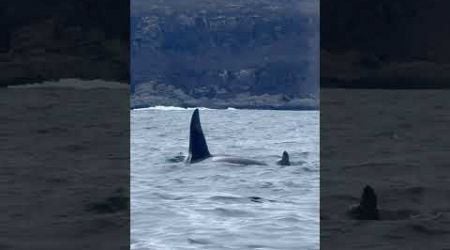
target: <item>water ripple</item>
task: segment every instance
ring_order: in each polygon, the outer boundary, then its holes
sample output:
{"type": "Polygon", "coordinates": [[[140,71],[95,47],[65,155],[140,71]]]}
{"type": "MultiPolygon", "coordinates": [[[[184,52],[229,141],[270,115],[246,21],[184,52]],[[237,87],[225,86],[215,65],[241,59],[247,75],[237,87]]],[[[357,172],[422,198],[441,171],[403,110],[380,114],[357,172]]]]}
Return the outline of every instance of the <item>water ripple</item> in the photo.
{"type": "Polygon", "coordinates": [[[290,112],[236,110],[232,111],[218,110],[201,110],[202,125],[211,152],[241,156],[267,162],[268,166],[232,166],[218,162],[203,162],[189,166],[183,162],[187,154],[189,133],[188,129],[191,110],[170,111],[145,109],[131,111],[131,249],[319,249],[319,139],[318,112],[290,112]],[[291,166],[279,166],[275,164],[285,149],[291,156],[291,166]]]}

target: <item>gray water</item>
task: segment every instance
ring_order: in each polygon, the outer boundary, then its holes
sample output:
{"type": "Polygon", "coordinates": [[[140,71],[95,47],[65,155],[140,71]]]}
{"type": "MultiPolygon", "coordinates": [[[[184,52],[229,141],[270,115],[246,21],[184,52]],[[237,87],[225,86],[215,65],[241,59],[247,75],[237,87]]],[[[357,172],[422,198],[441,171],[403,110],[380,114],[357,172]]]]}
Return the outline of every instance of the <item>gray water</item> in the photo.
{"type": "Polygon", "coordinates": [[[315,111],[200,110],[200,116],[205,136],[212,154],[227,154],[246,157],[266,162],[268,166],[238,166],[227,163],[206,161],[191,165],[180,162],[181,155],[186,156],[188,149],[189,125],[192,110],[162,110],[140,109],[131,111],[131,249],[319,249],[319,112],[315,111]],[[284,149],[290,153],[291,166],[280,166],[274,163],[279,159],[284,149]]]}

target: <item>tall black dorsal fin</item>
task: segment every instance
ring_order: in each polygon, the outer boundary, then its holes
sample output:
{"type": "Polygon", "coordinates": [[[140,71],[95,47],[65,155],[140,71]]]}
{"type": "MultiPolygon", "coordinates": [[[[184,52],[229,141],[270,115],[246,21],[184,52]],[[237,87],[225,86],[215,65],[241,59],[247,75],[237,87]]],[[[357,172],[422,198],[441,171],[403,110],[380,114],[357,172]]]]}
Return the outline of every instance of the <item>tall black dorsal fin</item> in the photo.
{"type": "Polygon", "coordinates": [[[200,161],[211,156],[201,127],[200,119],[199,114],[199,110],[195,109],[191,119],[190,127],[189,150],[189,154],[188,163],[192,163],[200,161]]]}

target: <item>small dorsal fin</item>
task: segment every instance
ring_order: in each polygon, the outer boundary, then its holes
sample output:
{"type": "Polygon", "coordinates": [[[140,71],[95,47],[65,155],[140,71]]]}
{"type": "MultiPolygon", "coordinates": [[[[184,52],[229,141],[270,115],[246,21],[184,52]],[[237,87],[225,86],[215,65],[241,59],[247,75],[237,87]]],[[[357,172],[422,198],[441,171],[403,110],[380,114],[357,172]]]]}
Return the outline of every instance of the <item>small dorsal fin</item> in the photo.
{"type": "Polygon", "coordinates": [[[360,202],[360,206],[366,208],[366,209],[375,210],[377,209],[377,197],[374,190],[371,186],[367,185],[366,185],[361,196],[360,202]]]}
{"type": "Polygon", "coordinates": [[[200,161],[211,156],[201,127],[200,119],[199,114],[199,110],[195,109],[191,119],[190,128],[189,149],[189,153],[188,162],[192,163],[200,161]]]}
{"type": "Polygon", "coordinates": [[[279,165],[288,166],[290,165],[289,156],[287,152],[288,151],[283,151],[282,158],[279,162],[278,160],[278,163],[279,165]]]}
{"type": "Polygon", "coordinates": [[[360,203],[357,205],[352,206],[349,212],[352,217],[359,220],[380,220],[379,213],[377,206],[377,196],[374,190],[371,186],[367,185],[363,190],[363,192],[361,196],[360,203]]]}

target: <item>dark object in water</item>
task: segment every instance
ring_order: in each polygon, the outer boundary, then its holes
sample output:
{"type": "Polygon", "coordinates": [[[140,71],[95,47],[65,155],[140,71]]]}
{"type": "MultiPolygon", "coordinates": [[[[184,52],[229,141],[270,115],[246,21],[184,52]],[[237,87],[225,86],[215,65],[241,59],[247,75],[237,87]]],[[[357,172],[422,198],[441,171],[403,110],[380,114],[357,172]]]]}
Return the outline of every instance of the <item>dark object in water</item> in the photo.
{"type": "Polygon", "coordinates": [[[283,166],[287,166],[291,165],[291,164],[289,160],[289,156],[287,152],[288,151],[284,151],[282,155],[282,159],[277,162],[277,164],[283,166]]]}
{"type": "Polygon", "coordinates": [[[174,163],[183,162],[186,157],[181,153],[178,154],[178,155],[168,159],[167,162],[174,163]]]}
{"type": "Polygon", "coordinates": [[[114,213],[116,212],[129,210],[129,197],[124,193],[126,192],[122,189],[118,189],[115,194],[107,198],[106,200],[98,202],[95,202],[88,204],[86,210],[101,214],[110,213],[114,213]]]}
{"type": "Polygon", "coordinates": [[[363,192],[359,204],[351,207],[349,211],[350,217],[351,215],[354,219],[363,220],[379,220],[379,212],[377,206],[377,197],[373,189],[373,188],[368,185],[363,189],[363,192]]]}
{"type": "Polygon", "coordinates": [[[252,197],[249,197],[252,202],[262,203],[263,201],[264,200],[260,197],[254,196],[250,196],[252,197]]]}
{"type": "Polygon", "coordinates": [[[246,165],[267,165],[263,162],[238,157],[226,156],[211,155],[209,151],[203,131],[201,126],[199,114],[199,110],[195,109],[191,119],[190,127],[189,150],[189,155],[185,162],[190,163],[194,163],[202,161],[211,157],[213,161],[224,162],[233,164],[246,165]]]}
{"type": "Polygon", "coordinates": [[[189,148],[189,152],[188,163],[194,163],[210,157],[211,157],[201,126],[199,114],[199,110],[195,109],[191,119],[190,127],[189,148]]]}

